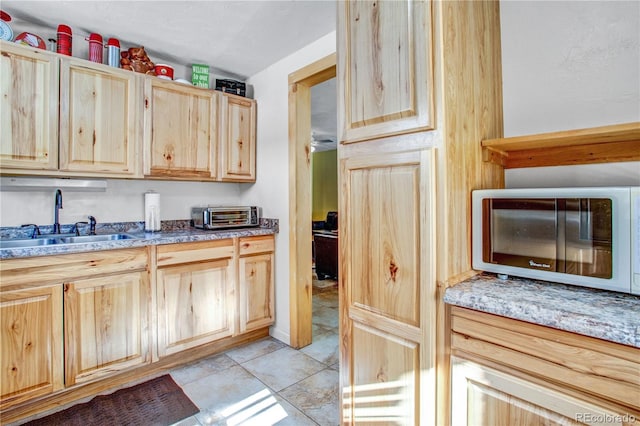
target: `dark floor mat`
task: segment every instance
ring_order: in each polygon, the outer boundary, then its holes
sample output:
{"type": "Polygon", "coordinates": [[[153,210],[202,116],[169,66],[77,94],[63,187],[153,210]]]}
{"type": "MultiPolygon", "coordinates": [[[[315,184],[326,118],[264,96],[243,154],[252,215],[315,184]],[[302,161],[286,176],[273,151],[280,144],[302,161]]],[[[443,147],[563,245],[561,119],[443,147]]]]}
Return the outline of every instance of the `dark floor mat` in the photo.
{"type": "Polygon", "coordinates": [[[198,413],[198,409],[168,374],[140,384],[114,392],[110,394],[97,396],[88,402],[76,405],[64,410],[30,422],[26,425],[132,425],[169,425],[198,413]]]}

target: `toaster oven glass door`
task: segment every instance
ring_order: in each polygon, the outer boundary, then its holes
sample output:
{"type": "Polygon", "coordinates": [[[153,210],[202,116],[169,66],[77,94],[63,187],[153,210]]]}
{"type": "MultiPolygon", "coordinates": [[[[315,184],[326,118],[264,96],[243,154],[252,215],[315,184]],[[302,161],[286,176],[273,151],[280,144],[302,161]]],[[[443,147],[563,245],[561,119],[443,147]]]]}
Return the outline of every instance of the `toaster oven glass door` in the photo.
{"type": "Polygon", "coordinates": [[[612,220],[611,199],[561,199],[557,198],[539,199],[502,199],[494,198],[483,200],[483,258],[485,262],[510,266],[603,278],[610,278],[612,274],[612,220]]]}

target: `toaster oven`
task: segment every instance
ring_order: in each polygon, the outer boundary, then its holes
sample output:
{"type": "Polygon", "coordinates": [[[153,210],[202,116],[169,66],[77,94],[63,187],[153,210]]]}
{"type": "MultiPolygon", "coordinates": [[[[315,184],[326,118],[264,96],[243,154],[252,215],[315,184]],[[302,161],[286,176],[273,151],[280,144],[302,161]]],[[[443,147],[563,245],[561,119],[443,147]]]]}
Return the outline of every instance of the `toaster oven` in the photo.
{"type": "Polygon", "coordinates": [[[260,213],[260,208],[253,206],[233,206],[229,207],[223,206],[204,206],[200,207],[192,207],[191,212],[191,222],[193,227],[201,229],[217,229],[243,227],[254,227],[259,225],[260,213]]]}

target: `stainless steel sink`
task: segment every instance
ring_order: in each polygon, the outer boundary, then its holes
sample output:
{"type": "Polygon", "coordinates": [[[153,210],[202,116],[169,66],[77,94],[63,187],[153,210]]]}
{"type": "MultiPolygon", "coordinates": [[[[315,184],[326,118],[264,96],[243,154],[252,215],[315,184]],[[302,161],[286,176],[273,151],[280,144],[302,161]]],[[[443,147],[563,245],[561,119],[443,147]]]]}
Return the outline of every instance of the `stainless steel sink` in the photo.
{"type": "Polygon", "coordinates": [[[16,248],[33,247],[50,245],[55,244],[59,244],[61,240],[54,238],[39,238],[35,239],[28,239],[6,240],[0,240],[0,248],[16,248]]]}
{"type": "Polygon", "coordinates": [[[80,236],[66,237],[60,239],[62,243],[72,244],[73,243],[85,243],[98,242],[120,240],[133,239],[137,238],[128,234],[118,233],[120,234],[110,234],[96,235],[80,236]]]}
{"type": "Polygon", "coordinates": [[[45,246],[50,245],[73,244],[99,242],[134,239],[138,238],[129,234],[119,233],[115,234],[105,234],[99,235],[77,236],[47,237],[41,237],[30,239],[0,240],[0,249],[5,248],[23,248],[45,246]]]}

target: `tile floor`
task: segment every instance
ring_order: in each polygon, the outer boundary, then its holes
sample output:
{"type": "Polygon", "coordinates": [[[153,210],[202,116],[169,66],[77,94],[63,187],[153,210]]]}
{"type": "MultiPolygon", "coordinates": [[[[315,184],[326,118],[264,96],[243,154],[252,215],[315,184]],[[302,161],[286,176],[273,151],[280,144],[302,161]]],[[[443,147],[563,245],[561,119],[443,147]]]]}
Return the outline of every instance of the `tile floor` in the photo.
{"type": "Polygon", "coordinates": [[[323,287],[313,298],[313,343],[300,350],[295,350],[281,342],[270,337],[233,349],[170,371],[174,379],[200,410],[199,414],[177,423],[180,426],[215,425],[293,425],[297,426],[314,425],[338,425],[338,296],[336,287],[323,287]]]}

